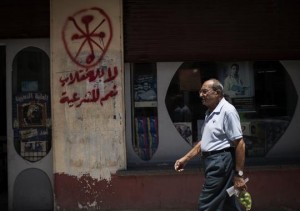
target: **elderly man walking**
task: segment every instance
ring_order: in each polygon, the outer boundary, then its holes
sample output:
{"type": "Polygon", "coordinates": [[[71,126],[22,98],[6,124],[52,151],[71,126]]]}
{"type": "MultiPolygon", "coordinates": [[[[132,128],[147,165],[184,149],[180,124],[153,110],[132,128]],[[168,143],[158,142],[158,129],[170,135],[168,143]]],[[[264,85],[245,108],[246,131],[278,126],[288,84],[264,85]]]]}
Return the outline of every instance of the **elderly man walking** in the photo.
{"type": "Polygon", "coordinates": [[[245,182],[243,173],[245,157],[245,145],[241,128],[240,119],[235,107],[225,100],[223,90],[223,86],[217,79],[211,79],[204,82],[199,92],[202,102],[208,109],[205,115],[205,120],[201,131],[202,135],[201,140],[185,155],[176,161],[174,165],[175,170],[180,172],[184,170],[184,167],[190,159],[200,153],[202,157],[204,165],[205,181],[199,198],[198,207],[198,211],[214,211],[237,210],[241,210],[238,202],[235,196],[230,197],[225,190],[233,185],[240,190],[244,190],[247,188],[245,182]]]}

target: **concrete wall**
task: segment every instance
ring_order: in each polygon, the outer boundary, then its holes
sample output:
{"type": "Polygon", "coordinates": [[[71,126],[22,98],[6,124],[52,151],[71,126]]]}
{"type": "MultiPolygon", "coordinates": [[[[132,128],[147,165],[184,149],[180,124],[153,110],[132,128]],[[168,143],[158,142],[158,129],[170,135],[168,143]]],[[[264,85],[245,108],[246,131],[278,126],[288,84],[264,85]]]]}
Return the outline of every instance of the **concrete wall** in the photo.
{"type": "MultiPolygon", "coordinates": [[[[198,198],[204,180],[202,171],[196,170],[188,170],[183,173],[177,173],[172,170],[162,170],[160,171],[131,171],[119,172],[117,175],[113,175],[111,182],[103,181],[98,181],[90,177],[86,176],[79,179],[73,176],[67,175],[62,175],[56,176],[56,182],[55,187],[57,191],[57,199],[60,203],[60,210],[75,210],[79,208],[77,204],[81,204],[80,208],[86,209],[90,207],[90,202],[93,201],[96,210],[164,210],[172,209],[181,210],[196,210],[198,198]]],[[[294,211],[300,209],[300,200],[298,196],[299,181],[300,171],[299,167],[287,166],[276,167],[248,168],[245,173],[251,179],[248,183],[248,190],[251,194],[253,203],[252,210],[257,210],[280,211],[289,210],[294,211]]]]}
{"type": "MultiPolygon", "coordinates": [[[[124,133],[123,78],[122,18],[121,0],[99,1],[92,0],[82,1],[52,0],[51,5],[51,67],[53,142],[55,183],[59,183],[66,176],[81,181],[88,176],[90,180],[101,181],[111,181],[111,175],[119,169],[125,168],[126,164],[124,133]]],[[[94,190],[89,188],[93,185],[87,182],[80,187],[87,194],[95,195],[94,190]]],[[[92,198],[88,198],[87,206],[94,207],[99,203],[92,198]]],[[[57,198],[56,204],[58,209],[66,199],[57,198]]],[[[61,189],[55,188],[55,194],[59,197],[61,189]]],[[[75,205],[80,208],[80,201],[74,201],[75,205]]],[[[68,184],[62,184],[61,188],[66,189],[68,184]]]]}

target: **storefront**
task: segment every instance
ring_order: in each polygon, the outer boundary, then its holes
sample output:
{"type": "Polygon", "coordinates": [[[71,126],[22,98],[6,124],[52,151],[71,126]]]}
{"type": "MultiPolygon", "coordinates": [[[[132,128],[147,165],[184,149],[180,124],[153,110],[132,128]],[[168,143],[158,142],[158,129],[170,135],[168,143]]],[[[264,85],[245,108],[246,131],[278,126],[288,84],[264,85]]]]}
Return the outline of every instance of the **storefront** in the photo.
{"type": "Polygon", "coordinates": [[[224,85],[225,98],[236,107],[240,115],[246,146],[247,163],[252,164],[289,164],[292,157],[298,157],[297,139],[292,138],[297,129],[292,123],[295,118],[298,99],[297,82],[293,80],[300,77],[293,69],[297,61],[227,61],[225,62],[174,62],[142,63],[132,64],[125,72],[129,82],[127,99],[132,99],[127,105],[127,122],[127,165],[131,166],[149,164],[156,165],[167,164],[171,166],[176,159],[192,148],[199,139],[206,109],[202,104],[199,95],[199,89],[204,81],[210,78],[218,78],[224,85]]]}
{"type": "Polygon", "coordinates": [[[253,210],[262,210],[279,208],[299,209],[300,202],[297,196],[298,187],[300,152],[297,134],[300,121],[299,108],[300,78],[299,3],[272,1],[244,3],[200,1],[150,1],[144,0],[84,1],[70,1],[52,0],[50,6],[50,34],[42,39],[21,39],[0,40],[6,51],[6,86],[8,162],[8,173],[9,207],[17,210],[25,207],[62,210],[129,209],[188,209],[193,210],[196,206],[203,179],[200,156],[190,162],[185,172],[178,174],[173,169],[174,161],[188,151],[199,140],[205,109],[199,97],[199,89],[205,79],[218,78],[224,85],[226,97],[238,110],[247,147],[245,172],[250,181],[248,186],[253,198],[253,210]],[[31,66],[38,61],[43,61],[41,66],[31,66]],[[22,67],[29,67],[27,72],[22,67]],[[43,187],[35,191],[36,187],[43,187]]]}

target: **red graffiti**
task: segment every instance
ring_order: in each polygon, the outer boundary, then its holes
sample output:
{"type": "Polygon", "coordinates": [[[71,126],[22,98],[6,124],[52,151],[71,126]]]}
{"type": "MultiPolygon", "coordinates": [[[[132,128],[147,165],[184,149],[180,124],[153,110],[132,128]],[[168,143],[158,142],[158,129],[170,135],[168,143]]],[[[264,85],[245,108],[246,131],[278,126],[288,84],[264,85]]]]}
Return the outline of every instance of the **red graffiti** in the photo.
{"type": "Polygon", "coordinates": [[[68,18],[65,23],[62,32],[62,37],[65,48],[69,56],[73,62],[82,67],[90,68],[100,63],[107,50],[112,38],[112,27],[111,22],[107,14],[103,10],[99,8],[93,7],[93,8],[81,10],[76,13],[68,18]]]}
{"type": "MultiPolygon", "coordinates": [[[[103,82],[103,84],[108,84],[108,85],[112,84],[118,74],[118,70],[115,66],[112,73],[111,68],[107,69],[103,67],[104,68],[93,70],[87,70],[89,69],[76,71],[74,73],[70,73],[64,77],[60,77],[60,82],[62,87],[70,85],[84,81],[92,82],[96,82],[96,79],[100,79],[97,82],[103,82]]],[[[62,93],[60,100],[61,104],[67,103],[71,107],[75,106],[76,107],[80,107],[84,103],[99,102],[102,107],[104,101],[108,100],[108,99],[117,95],[118,93],[116,84],[105,94],[105,90],[104,90],[97,86],[93,89],[86,92],[82,98],[77,92],[75,92],[69,96],[66,91],[62,93]]],[[[106,90],[107,88],[110,86],[106,86],[106,90]]]]}
{"type": "Polygon", "coordinates": [[[100,94],[100,90],[97,88],[87,92],[83,98],[80,98],[76,92],[70,97],[66,96],[67,93],[65,92],[62,93],[62,96],[60,100],[60,103],[68,103],[69,107],[73,107],[75,104],[75,107],[80,107],[83,103],[98,102],[99,102],[101,106],[103,105],[103,101],[105,101],[112,97],[116,96],[118,93],[116,85],[114,85],[112,89],[102,97],[100,94]]]}
{"type": "Polygon", "coordinates": [[[60,80],[61,86],[69,85],[86,80],[87,80],[90,82],[92,82],[105,76],[104,80],[105,84],[107,82],[113,81],[116,78],[118,74],[118,70],[117,67],[114,67],[113,72],[113,74],[110,67],[106,70],[106,67],[102,67],[100,70],[99,68],[95,70],[91,69],[81,70],[73,72],[70,73],[64,76],[60,77],[60,80]],[[106,71],[107,73],[107,78],[105,74],[105,73],[106,71]]]}

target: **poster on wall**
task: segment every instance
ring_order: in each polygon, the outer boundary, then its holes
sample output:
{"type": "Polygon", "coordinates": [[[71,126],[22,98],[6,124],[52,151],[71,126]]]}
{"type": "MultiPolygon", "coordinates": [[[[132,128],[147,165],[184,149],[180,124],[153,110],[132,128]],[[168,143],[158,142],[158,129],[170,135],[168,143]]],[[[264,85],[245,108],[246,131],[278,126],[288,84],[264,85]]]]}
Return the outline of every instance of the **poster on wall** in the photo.
{"type": "MultiPolygon", "coordinates": [[[[47,155],[47,145],[48,141],[47,139],[41,140],[39,139],[42,138],[38,135],[37,137],[39,137],[38,140],[29,141],[20,139],[20,155],[25,159],[31,161],[37,161],[47,155]]],[[[48,135],[48,130],[47,133],[48,135]]]]}
{"type": "Polygon", "coordinates": [[[135,81],[134,86],[134,97],[136,102],[145,101],[156,101],[157,99],[156,83],[156,79],[155,76],[148,74],[150,75],[138,75],[138,76],[135,81]]]}
{"type": "Polygon", "coordinates": [[[46,103],[41,103],[33,101],[29,102],[26,102],[18,104],[18,116],[19,126],[20,128],[29,127],[45,127],[46,125],[47,111],[46,113],[47,109],[46,103]]]}
{"type": "Polygon", "coordinates": [[[29,161],[34,162],[39,160],[46,156],[50,149],[51,145],[51,131],[50,98],[48,94],[35,92],[29,92],[25,93],[20,93],[13,97],[13,119],[14,141],[15,148],[19,155],[25,159],[29,161]]]}
{"type": "Polygon", "coordinates": [[[243,62],[235,62],[221,63],[219,70],[219,77],[221,81],[224,86],[224,93],[227,100],[232,103],[236,107],[239,112],[255,112],[254,92],[254,79],[253,62],[245,61],[243,62]]]}

